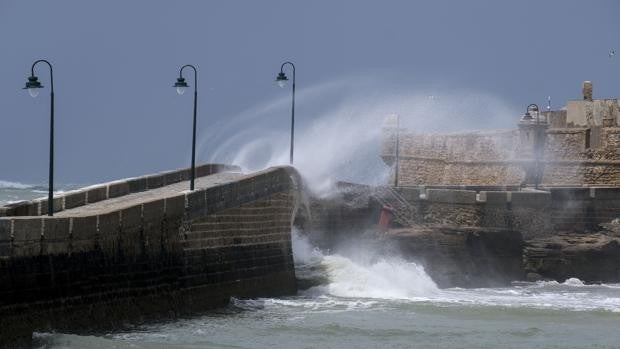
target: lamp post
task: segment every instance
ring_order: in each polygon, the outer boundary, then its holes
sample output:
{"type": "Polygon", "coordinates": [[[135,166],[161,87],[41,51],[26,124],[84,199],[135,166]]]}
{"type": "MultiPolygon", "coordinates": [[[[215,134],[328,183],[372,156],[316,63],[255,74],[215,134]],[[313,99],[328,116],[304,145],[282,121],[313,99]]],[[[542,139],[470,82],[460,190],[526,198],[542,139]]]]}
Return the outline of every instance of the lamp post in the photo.
{"type": "Polygon", "coordinates": [[[179,73],[179,77],[174,85],[179,95],[183,95],[187,87],[189,86],[183,77],[183,70],[188,67],[193,69],[194,73],[194,97],[193,120],[192,143],[191,165],[190,184],[190,190],[194,191],[195,185],[195,159],[196,137],[197,106],[197,70],[195,66],[187,64],[181,67],[179,73]]]}
{"type": "Polygon", "coordinates": [[[532,120],[533,118],[529,111],[536,112],[536,126],[534,136],[534,145],[535,167],[535,188],[538,189],[539,181],[539,156],[540,150],[539,152],[540,144],[539,146],[540,138],[540,129],[539,108],[537,104],[531,104],[527,106],[525,114],[523,118],[525,120],[532,120]]]}
{"type": "Polygon", "coordinates": [[[50,87],[51,91],[50,95],[51,99],[50,106],[50,122],[49,155],[49,176],[48,199],[48,215],[53,217],[53,207],[54,209],[53,200],[54,176],[54,95],[53,72],[52,64],[46,60],[37,60],[32,64],[31,71],[31,75],[28,79],[24,88],[28,90],[29,94],[33,97],[37,97],[39,93],[39,89],[45,87],[38,81],[38,77],[34,73],[35,66],[42,62],[48,65],[50,70],[50,87]]]}
{"type": "Polygon", "coordinates": [[[290,146],[290,164],[293,165],[294,143],[294,128],[295,116],[294,118],[295,112],[295,65],[291,62],[287,61],[282,64],[280,72],[277,77],[276,81],[280,87],[284,88],[286,86],[286,82],[289,80],[283,70],[285,65],[289,64],[292,68],[293,79],[292,90],[292,98],[291,121],[290,146]]]}
{"type": "Polygon", "coordinates": [[[396,129],[395,150],[395,175],[394,186],[398,188],[399,178],[399,127],[399,115],[396,115],[396,129]]]}

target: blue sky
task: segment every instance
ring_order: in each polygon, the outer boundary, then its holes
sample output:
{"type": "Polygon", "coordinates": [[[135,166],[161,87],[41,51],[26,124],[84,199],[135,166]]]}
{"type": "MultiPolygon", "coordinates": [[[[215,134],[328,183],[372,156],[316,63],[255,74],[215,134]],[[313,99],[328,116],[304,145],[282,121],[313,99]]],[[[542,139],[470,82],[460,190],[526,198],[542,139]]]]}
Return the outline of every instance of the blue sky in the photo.
{"type": "MultiPolygon", "coordinates": [[[[199,68],[199,136],[202,140],[198,162],[213,159],[213,149],[240,133],[251,139],[249,129],[286,135],[288,131],[288,93],[275,87],[273,81],[282,61],[295,61],[300,99],[297,106],[298,128],[308,128],[329,106],[352,103],[350,94],[380,96],[400,93],[443,94],[462,95],[453,91],[476,91],[477,95],[491,95],[509,110],[521,111],[527,103],[545,104],[546,95],[552,95],[555,108],[569,98],[579,97],[581,80],[594,80],[594,96],[620,96],[620,64],[606,54],[611,49],[620,50],[620,1],[442,1],[286,0],[138,1],[0,0],[0,150],[0,179],[32,183],[42,183],[47,179],[48,89],[34,100],[21,90],[34,59],[48,58],[55,67],[57,181],[61,183],[89,183],[184,166],[189,163],[191,122],[191,93],[179,97],[172,87],[181,64],[192,63],[199,68]],[[242,118],[271,103],[275,104],[258,118],[242,118]],[[319,87],[345,81],[346,88],[332,88],[316,94],[319,87]],[[313,90],[313,98],[303,98],[313,90]]],[[[483,122],[458,125],[471,128],[510,127],[510,122],[499,121],[490,116],[483,122]]],[[[44,85],[49,84],[48,73],[40,66],[37,73],[44,85]]]]}

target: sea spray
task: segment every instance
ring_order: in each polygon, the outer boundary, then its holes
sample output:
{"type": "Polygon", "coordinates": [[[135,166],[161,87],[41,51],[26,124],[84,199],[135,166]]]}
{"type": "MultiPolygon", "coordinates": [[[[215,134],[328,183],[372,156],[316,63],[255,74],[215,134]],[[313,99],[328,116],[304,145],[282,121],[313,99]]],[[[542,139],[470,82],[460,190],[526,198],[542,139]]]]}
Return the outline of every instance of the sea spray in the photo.
{"type": "Polygon", "coordinates": [[[340,297],[363,298],[402,299],[434,295],[438,290],[436,284],[425,272],[423,267],[398,257],[390,256],[369,256],[365,254],[364,258],[336,254],[325,255],[318,249],[310,244],[309,240],[296,230],[293,233],[293,250],[298,278],[303,279],[321,280],[327,284],[318,285],[306,292],[316,295],[321,292],[340,297]]]}
{"type": "MultiPolygon", "coordinates": [[[[338,181],[349,181],[367,184],[385,184],[389,177],[390,169],[380,158],[383,120],[387,115],[399,114],[402,127],[421,132],[427,131],[468,129],[512,127],[519,113],[494,96],[476,91],[455,89],[451,92],[424,91],[420,90],[406,91],[399,87],[377,85],[378,80],[370,77],[340,79],[299,89],[297,94],[295,141],[295,166],[315,194],[321,196],[330,194],[334,183],[338,181]]],[[[238,164],[247,171],[256,171],[270,166],[288,164],[290,135],[288,127],[290,123],[290,109],[289,99],[283,97],[254,107],[227,119],[227,123],[206,129],[199,144],[199,153],[209,154],[209,161],[238,164]]]]}

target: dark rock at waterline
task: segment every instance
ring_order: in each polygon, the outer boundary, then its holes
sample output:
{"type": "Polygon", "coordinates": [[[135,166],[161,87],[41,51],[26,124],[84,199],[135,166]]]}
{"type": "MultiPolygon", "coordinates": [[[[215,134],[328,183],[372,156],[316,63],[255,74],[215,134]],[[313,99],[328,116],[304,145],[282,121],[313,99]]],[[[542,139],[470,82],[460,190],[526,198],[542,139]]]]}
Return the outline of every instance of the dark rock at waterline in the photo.
{"type": "Polygon", "coordinates": [[[604,282],[620,282],[620,236],[608,233],[581,234],[565,233],[549,237],[533,239],[526,242],[524,252],[525,272],[538,274],[545,278],[551,278],[561,282],[569,278],[577,278],[587,283],[604,282]]]}
{"type": "Polygon", "coordinates": [[[520,232],[501,229],[474,228],[440,226],[438,227],[416,227],[391,230],[381,235],[377,242],[385,248],[397,248],[404,257],[422,264],[427,272],[439,287],[489,287],[509,285],[511,281],[524,279],[522,254],[524,241],[520,232]]]}

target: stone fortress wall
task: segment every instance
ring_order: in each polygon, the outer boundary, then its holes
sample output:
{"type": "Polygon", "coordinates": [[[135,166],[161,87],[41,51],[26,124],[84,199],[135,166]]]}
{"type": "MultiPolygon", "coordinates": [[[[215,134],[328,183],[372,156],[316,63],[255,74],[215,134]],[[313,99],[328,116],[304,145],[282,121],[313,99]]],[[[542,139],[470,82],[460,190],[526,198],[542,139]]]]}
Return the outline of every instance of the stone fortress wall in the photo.
{"type": "Polygon", "coordinates": [[[590,82],[583,82],[583,99],[569,101],[563,109],[533,115],[533,120],[521,119],[518,129],[482,132],[469,132],[445,134],[423,134],[403,129],[397,130],[392,123],[385,126],[382,147],[382,157],[388,165],[394,167],[396,156],[396,140],[398,132],[398,181],[400,186],[415,185],[530,185],[539,184],[550,186],[620,185],[620,103],[620,99],[592,99],[592,86],[590,82]]]}

